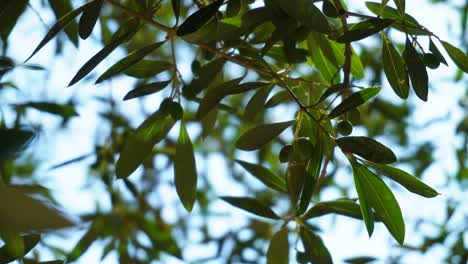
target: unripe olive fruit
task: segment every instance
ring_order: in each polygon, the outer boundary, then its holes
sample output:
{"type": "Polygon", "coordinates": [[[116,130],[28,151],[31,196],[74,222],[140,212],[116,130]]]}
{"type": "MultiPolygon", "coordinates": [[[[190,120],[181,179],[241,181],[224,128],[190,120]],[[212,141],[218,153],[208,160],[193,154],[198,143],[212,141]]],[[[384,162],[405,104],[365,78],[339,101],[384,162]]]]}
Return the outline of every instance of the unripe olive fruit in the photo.
{"type": "Polygon", "coordinates": [[[301,160],[305,160],[309,159],[312,155],[312,152],[314,147],[312,143],[307,138],[303,137],[296,139],[293,143],[294,154],[301,160]]]}
{"type": "Polygon", "coordinates": [[[294,153],[293,146],[291,145],[285,145],[280,151],[279,155],[279,159],[281,163],[286,163],[292,160],[293,155],[294,153]]]}
{"type": "Polygon", "coordinates": [[[349,135],[351,134],[353,129],[352,125],[349,121],[345,120],[341,120],[343,121],[338,122],[337,127],[336,125],[337,132],[345,136],[349,135]]]}

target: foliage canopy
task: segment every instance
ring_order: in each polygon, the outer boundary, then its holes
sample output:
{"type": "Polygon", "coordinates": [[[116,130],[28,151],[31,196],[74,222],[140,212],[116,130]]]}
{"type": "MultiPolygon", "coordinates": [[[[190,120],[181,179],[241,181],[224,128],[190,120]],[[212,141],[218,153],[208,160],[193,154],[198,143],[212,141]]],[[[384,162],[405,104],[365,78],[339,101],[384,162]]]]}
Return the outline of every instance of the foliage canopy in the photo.
{"type": "MultiPolygon", "coordinates": [[[[245,227],[254,234],[247,241],[231,231],[220,237],[210,234],[207,222],[202,223],[203,243],[216,242],[218,252],[204,260],[221,259],[226,262],[256,262],[245,257],[244,251],[251,249],[270,263],[288,263],[294,259],[301,263],[332,263],[333,251],[329,251],[321,236],[326,232],[317,225],[318,217],[331,214],[352,217],[362,222],[371,237],[376,223],[382,223],[397,243],[405,247],[405,217],[394,194],[393,181],[416,195],[428,198],[438,197],[439,193],[419,179],[432,160],[430,145],[421,145],[414,154],[403,157],[394,153],[393,146],[397,145],[409,151],[407,117],[411,114],[405,101],[415,96],[422,101],[436,100],[430,93],[430,70],[454,63],[457,66],[457,82],[467,81],[468,57],[461,49],[441,38],[406,12],[405,0],[366,2],[366,11],[354,13],[351,1],[271,0],[128,1],[106,0],[81,1],[59,0],[42,1],[40,13],[51,10],[57,19],[24,62],[8,56],[8,48],[15,44],[9,38],[30,5],[29,0],[3,0],[0,5],[0,34],[4,57],[0,58],[0,89],[17,86],[8,77],[11,71],[22,66],[34,71],[48,68],[29,63],[55,40],[59,56],[63,44],[78,46],[82,41],[96,38],[103,47],[76,70],[68,85],[72,90],[92,80],[98,87],[123,78],[133,78],[135,83],[122,100],[151,100],[153,108],[142,123],[134,128],[131,117],[116,107],[125,109],[126,105],[111,98],[97,98],[111,107],[99,115],[109,127],[105,142],[96,143],[95,152],[54,166],[58,169],[94,155],[96,161],[88,168],[105,185],[112,202],[112,209],[79,216],[87,231],[72,250],[58,253],[58,258],[68,262],[76,261],[96,241],[102,241],[105,256],[115,250],[121,263],[147,263],[167,254],[184,259],[182,248],[193,226],[188,222],[194,217],[208,218],[216,214],[216,203],[219,199],[252,215],[245,227]],[[199,165],[212,153],[221,153],[235,181],[245,188],[244,196],[229,195],[217,197],[207,174],[223,170],[223,164],[213,168],[199,165]],[[179,199],[176,222],[167,222],[162,212],[173,205],[151,202],[151,196],[164,186],[170,186],[179,199]],[[124,55],[101,73],[98,68],[116,49],[123,50],[124,55]],[[353,175],[354,186],[343,186],[335,179],[340,170],[353,175]],[[323,197],[323,189],[338,189],[343,197],[326,201],[323,197]],[[183,75],[181,58],[193,57],[190,73],[183,75]],[[173,178],[168,183],[157,177],[173,168],[173,178]],[[405,164],[414,168],[414,176],[398,167],[405,164]],[[390,100],[380,94],[384,88],[396,96],[390,100]],[[228,240],[234,241],[235,246],[226,250],[223,243],[228,240]],[[240,165],[249,174],[240,174],[234,164],[240,165]],[[393,138],[391,147],[383,144],[388,137],[393,138]],[[116,188],[115,182],[124,185],[127,191],[116,188]],[[142,233],[150,244],[140,240],[142,233]]],[[[0,234],[5,244],[0,250],[0,263],[22,259],[24,263],[37,263],[37,258],[25,255],[42,241],[39,234],[77,224],[44,201],[35,198],[34,194],[53,201],[48,189],[38,184],[19,185],[14,179],[21,165],[16,158],[36,134],[25,121],[29,109],[60,116],[64,125],[78,116],[74,101],[64,104],[48,101],[28,101],[12,106],[16,121],[10,125],[2,116],[0,133],[1,201],[9,201],[0,205],[0,234]]],[[[466,178],[467,117],[457,126],[465,144],[458,150],[459,168],[453,180],[461,184],[466,178]]],[[[461,238],[450,250],[449,261],[464,263],[468,257],[461,238]]],[[[428,238],[421,247],[407,248],[423,253],[436,242],[428,238]]],[[[366,263],[376,259],[363,256],[347,260],[351,263],[366,263]]],[[[462,22],[463,33],[467,24],[462,22]]]]}

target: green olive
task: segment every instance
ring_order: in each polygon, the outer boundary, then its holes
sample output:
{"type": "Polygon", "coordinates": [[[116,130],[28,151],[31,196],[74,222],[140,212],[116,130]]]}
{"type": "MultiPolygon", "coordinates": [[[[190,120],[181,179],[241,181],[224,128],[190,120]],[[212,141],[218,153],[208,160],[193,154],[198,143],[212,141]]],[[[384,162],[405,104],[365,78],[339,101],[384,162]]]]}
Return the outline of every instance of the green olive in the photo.
{"type": "Polygon", "coordinates": [[[285,145],[280,151],[279,155],[279,159],[281,163],[286,163],[292,160],[293,154],[294,153],[293,146],[291,145],[285,145]]]}
{"type": "Polygon", "coordinates": [[[336,127],[336,128],[338,132],[339,133],[345,136],[349,135],[351,134],[353,129],[352,125],[349,121],[345,120],[343,120],[339,122],[338,123],[336,127]]]}
{"type": "Polygon", "coordinates": [[[294,154],[300,159],[298,160],[305,160],[309,159],[312,155],[312,152],[314,147],[312,143],[307,138],[303,137],[296,139],[293,143],[294,154]]]}

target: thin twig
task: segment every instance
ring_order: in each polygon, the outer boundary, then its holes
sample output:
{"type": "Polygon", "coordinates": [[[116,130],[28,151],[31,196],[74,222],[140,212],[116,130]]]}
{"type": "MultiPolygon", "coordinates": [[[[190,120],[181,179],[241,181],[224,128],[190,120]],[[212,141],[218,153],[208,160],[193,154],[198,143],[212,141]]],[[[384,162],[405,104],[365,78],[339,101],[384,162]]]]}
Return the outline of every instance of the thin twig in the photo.
{"type": "MultiPolygon", "coordinates": [[[[351,45],[348,41],[346,44],[345,42],[345,49],[344,53],[345,59],[343,66],[344,79],[344,83],[345,89],[343,89],[343,92],[349,92],[350,77],[351,61],[352,54],[351,45]]],[[[348,32],[347,14],[340,1],[341,0],[334,0],[336,8],[340,11],[340,18],[342,25],[344,33],[348,32]]]]}
{"type": "Polygon", "coordinates": [[[325,180],[325,178],[328,166],[330,162],[331,161],[327,158],[324,163],[324,165],[321,172],[319,176],[316,184],[314,189],[314,193],[317,189],[318,191],[325,180]]]}
{"type": "Polygon", "coordinates": [[[152,19],[141,14],[133,10],[122,5],[118,2],[114,0],[106,0],[108,3],[119,9],[124,12],[137,18],[171,35],[175,32],[175,28],[171,28],[167,26],[157,22],[152,19]]]}

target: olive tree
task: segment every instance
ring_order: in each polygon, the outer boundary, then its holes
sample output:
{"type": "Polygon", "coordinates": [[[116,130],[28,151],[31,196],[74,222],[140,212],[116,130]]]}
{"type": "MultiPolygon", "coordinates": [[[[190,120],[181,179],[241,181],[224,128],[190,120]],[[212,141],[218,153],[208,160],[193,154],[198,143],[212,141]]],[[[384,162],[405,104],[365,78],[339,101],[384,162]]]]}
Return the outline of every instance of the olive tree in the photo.
{"type": "MultiPolygon", "coordinates": [[[[0,3],[0,33],[3,56],[0,61],[0,86],[2,90],[18,88],[10,74],[17,69],[48,71],[48,66],[33,63],[44,47],[56,44],[55,56],[78,57],[64,53],[63,47],[82,45],[84,41],[98,41],[101,49],[76,68],[67,86],[79,93],[79,86],[104,86],[132,78],[133,86],[122,99],[109,95],[94,98],[109,107],[97,114],[107,128],[101,131],[105,139],[96,143],[94,152],[56,165],[56,169],[90,158],[95,158],[88,171],[103,184],[112,204],[111,210],[101,210],[81,215],[79,221],[73,221],[49,205],[54,198],[39,180],[18,184],[18,175],[32,173],[35,163],[21,158],[20,153],[40,129],[31,127],[26,120],[30,109],[58,116],[64,129],[72,119],[79,119],[75,100],[64,103],[50,101],[27,100],[6,106],[14,121],[1,117],[1,198],[0,232],[4,245],[0,250],[0,262],[38,263],[42,250],[52,251],[59,260],[45,263],[60,263],[77,261],[92,244],[100,244],[104,256],[115,251],[121,263],[147,263],[168,254],[185,261],[206,262],[211,261],[255,263],[262,257],[269,263],[332,263],[334,252],[328,249],[322,238],[327,232],[317,221],[326,215],[346,216],[360,221],[370,237],[375,228],[386,228],[403,253],[409,250],[424,253],[433,245],[445,243],[449,235],[459,237],[448,248],[447,261],[464,264],[468,257],[463,242],[463,227],[439,226],[439,237],[423,237],[421,246],[405,244],[405,217],[393,192],[401,186],[408,192],[427,198],[436,198],[440,193],[420,179],[434,160],[430,142],[415,147],[408,135],[414,124],[407,121],[415,105],[436,99],[429,90],[432,70],[449,65],[456,65],[455,83],[466,83],[468,56],[462,49],[442,38],[406,11],[405,0],[365,2],[366,10],[356,10],[352,1],[338,0],[263,0],[202,0],[192,1],[170,0],[95,0],[91,1],[43,0],[36,11],[29,0],[5,0],[0,3]],[[56,18],[38,43],[27,44],[31,49],[29,58],[10,58],[8,50],[18,45],[10,38],[27,16],[40,16],[52,12],[56,18]],[[50,231],[74,226],[86,227],[86,232],[70,251],[47,242],[41,234],[53,235],[50,231]],[[219,217],[221,203],[228,203],[241,225],[219,236],[210,232],[209,218],[219,217]],[[218,250],[202,259],[193,259],[183,251],[194,244],[214,244],[218,250]],[[228,171],[223,197],[217,193],[210,174],[224,175],[223,171],[228,171]],[[138,102],[146,119],[135,127],[129,100],[138,102]],[[112,52],[119,50],[124,55],[103,71],[97,65],[108,62],[112,52]],[[164,201],[168,188],[178,197],[178,202],[154,202],[154,197],[164,201]],[[340,192],[342,198],[326,199],[323,192],[330,189],[340,192]],[[230,194],[231,185],[241,186],[245,195],[230,194]],[[176,212],[175,220],[169,221],[162,212],[169,209],[176,212]],[[340,173],[353,183],[344,185],[336,179],[340,173]],[[223,162],[208,162],[214,153],[222,157],[223,162]],[[201,234],[199,241],[189,241],[194,230],[201,234]],[[248,219],[239,214],[239,208],[249,213],[248,219]],[[241,235],[243,230],[251,232],[247,239],[241,235]],[[406,102],[415,98],[413,106],[406,102]],[[244,253],[250,250],[253,259],[244,253]]],[[[462,143],[455,149],[459,171],[447,181],[466,187],[467,163],[467,120],[466,116],[457,127],[462,143]]],[[[466,46],[467,3],[461,10],[462,45],[466,46]]],[[[369,251],[369,255],[346,260],[351,263],[366,263],[376,260],[369,251]]],[[[460,204],[455,201],[447,205],[447,223],[460,204]]],[[[230,226],[234,220],[224,216],[225,225],[230,226]]],[[[459,105],[466,110],[466,95],[459,105]]],[[[432,201],[428,199],[421,206],[430,207],[432,201]]]]}

